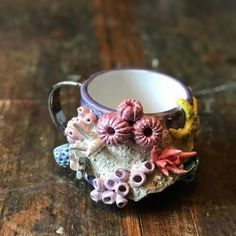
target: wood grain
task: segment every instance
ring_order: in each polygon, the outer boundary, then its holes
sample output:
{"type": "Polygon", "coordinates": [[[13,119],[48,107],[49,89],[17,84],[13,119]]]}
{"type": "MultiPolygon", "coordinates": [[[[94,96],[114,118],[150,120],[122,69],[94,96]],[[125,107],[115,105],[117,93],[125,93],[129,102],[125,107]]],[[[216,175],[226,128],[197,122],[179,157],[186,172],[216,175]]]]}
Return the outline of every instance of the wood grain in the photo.
{"type": "MultiPolygon", "coordinates": [[[[0,6],[0,131],[0,235],[6,236],[19,235],[73,235],[79,236],[104,235],[141,236],[158,235],[236,235],[236,182],[235,178],[236,162],[235,156],[236,150],[236,76],[235,72],[236,64],[236,27],[235,23],[236,5],[235,1],[211,0],[190,2],[186,0],[175,1],[145,0],[94,0],[88,1],[60,0],[42,1],[12,0],[2,0],[0,6]],[[80,75],[84,79],[98,70],[121,67],[141,67],[161,71],[177,77],[191,86],[200,103],[201,131],[196,145],[201,161],[196,181],[192,183],[178,183],[162,193],[152,195],[137,203],[132,202],[124,209],[94,203],[89,197],[90,187],[83,182],[76,181],[74,173],[56,166],[52,156],[52,148],[67,141],[53,126],[48,114],[47,98],[50,87],[56,82],[80,75]],[[152,62],[154,59],[159,62],[159,66],[152,62]]],[[[69,114],[73,113],[76,105],[79,104],[79,96],[72,91],[64,102],[69,114]]]]}

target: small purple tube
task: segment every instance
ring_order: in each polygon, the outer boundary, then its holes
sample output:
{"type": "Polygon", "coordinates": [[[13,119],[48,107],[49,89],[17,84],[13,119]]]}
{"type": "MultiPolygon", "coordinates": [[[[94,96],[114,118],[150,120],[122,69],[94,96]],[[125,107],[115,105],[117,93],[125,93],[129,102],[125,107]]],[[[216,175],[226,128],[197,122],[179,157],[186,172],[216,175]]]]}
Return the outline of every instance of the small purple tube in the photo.
{"type": "Polygon", "coordinates": [[[101,192],[105,190],[104,181],[102,178],[96,178],[91,182],[93,183],[93,187],[94,187],[96,191],[101,192]]]}
{"type": "Polygon", "coordinates": [[[146,161],[142,163],[141,167],[141,171],[147,174],[149,174],[153,173],[153,172],[155,169],[155,164],[152,162],[150,161],[146,161]]]}
{"type": "Polygon", "coordinates": [[[107,178],[104,182],[104,187],[105,185],[106,189],[110,190],[114,190],[116,185],[119,181],[119,179],[115,176],[113,177],[107,178]]]}
{"type": "Polygon", "coordinates": [[[115,170],[115,176],[121,180],[119,181],[127,181],[127,180],[129,176],[129,171],[125,169],[121,168],[119,168],[115,170]]]}
{"type": "Polygon", "coordinates": [[[108,190],[102,193],[102,202],[106,204],[113,204],[116,200],[116,195],[114,191],[108,190]]]}
{"type": "Polygon", "coordinates": [[[90,192],[90,196],[93,201],[98,202],[102,200],[102,193],[97,191],[97,190],[94,189],[94,190],[90,192]]]}
{"type": "Polygon", "coordinates": [[[120,182],[116,185],[115,190],[115,192],[120,195],[124,197],[128,195],[130,189],[128,183],[124,182],[120,182]]]}
{"type": "Polygon", "coordinates": [[[128,200],[122,196],[118,194],[117,193],[116,200],[116,204],[119,208],[123,208],[128,202],[128,200]]]}
{"type": "Polygon", "coordinates": [[[131,186],[136,188],[137,187],[141,187],[139,186],[143,185],[146,180],[146,176],[145,173],[144,173],[140,171],[135,171],[137,172],[132,173],[129,180],[130,180],[130,182],[131,186]]]}

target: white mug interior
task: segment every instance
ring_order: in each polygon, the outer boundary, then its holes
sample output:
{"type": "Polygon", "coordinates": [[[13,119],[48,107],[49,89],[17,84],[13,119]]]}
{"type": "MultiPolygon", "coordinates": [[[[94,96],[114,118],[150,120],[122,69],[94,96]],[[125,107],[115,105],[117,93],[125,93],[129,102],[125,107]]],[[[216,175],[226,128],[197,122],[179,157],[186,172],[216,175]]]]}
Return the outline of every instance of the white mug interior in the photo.
{"type": "Polygon", "coordinates": [[[144,109],[144,113],[160,113],[168,111],[176,108],[176,101],[181,98],[188,100],[189,92],[188,88],[179,81],[174,78],[167,75],[151,71],[142,70],[136,69],[123,69],[121,70],[113,70],[100,73],[95,76],[88,84],[87,91],[89,96],[96,102],[108,108],[112,109],[116,109],[117,106],[123,99],[128,98],[137,100],[141,102],[144,109]]]}

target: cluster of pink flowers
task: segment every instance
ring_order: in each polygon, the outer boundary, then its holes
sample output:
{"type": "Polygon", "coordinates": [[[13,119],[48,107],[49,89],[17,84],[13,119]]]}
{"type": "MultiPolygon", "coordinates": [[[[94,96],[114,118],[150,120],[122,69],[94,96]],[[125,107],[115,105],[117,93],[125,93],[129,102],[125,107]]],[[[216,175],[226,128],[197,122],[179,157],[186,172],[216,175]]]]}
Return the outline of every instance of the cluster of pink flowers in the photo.
{"type": "Polygon", "coordinates": [[[132,139],[139,145],[146,147],[151,147],[157,143],[161,138],[163,128],[158,118],[154,116],[148,116],[143,114],[143,108],[140,102],[130,99],[126,99],[119,104],[116,112],[110,112],[106,113],[99,118],[97,126],[97,132],[99,136],[103,143],[107,145],[114,145],[124,143],[132,139]]]}
{"type": "Polygon", "coordinates": [[[123,208],[128,202],[127,197],[130,191],[130,187],[137,188],[141,186],[145,183],[147,174],[151,174],[155,170],[155,166],[153,162],[149,161],[143,162],[138,171],[135,171],[131,173],[127,169],[118,168],[111,177],[105,179],[99,178],[95,178],[93,181],[94,190],[90,193],[90,197],[97,202],[101,201],[106,204],[111,204],[115,203],[119,208],[123,208]]]}

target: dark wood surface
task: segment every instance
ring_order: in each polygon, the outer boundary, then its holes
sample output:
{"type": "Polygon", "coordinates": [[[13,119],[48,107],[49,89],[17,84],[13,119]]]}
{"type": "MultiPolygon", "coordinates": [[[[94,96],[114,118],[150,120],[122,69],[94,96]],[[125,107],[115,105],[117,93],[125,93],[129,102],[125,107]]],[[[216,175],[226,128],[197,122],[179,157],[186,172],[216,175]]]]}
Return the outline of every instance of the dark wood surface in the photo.
{"type": "MultiPolygon", "coordinates": [[[[182,235],[236,235],[236,20],[236,2],[232,0],[204,0],[194,1],[182,0],[176,1],[146,0],[49,0],[32,1],[26,0],[1,0],[0,7],[0,236],[17,235],[80,235],[182,235]],[[83,182],[76,181],[74,174],[57,166],[52,157],[52,149],[66,141],[53,125],[48,115],[47,100],[49,89],[54,83],[80,75],[84,78],[99,70],[118,67],[139,67],[156,70],[169,74],[182,80],[191,86],[200,103],[201,131],[196,145],[201,161],[196,181],[192,183],[178,183],[162,193],[152,195],[137,203],[130,203],[125,209],[118,209],[114,206],[109,207],[92,202],[89,197],[90,187],[83,182]]],[[[68,110],[72,113],[79,101],[74,94],[66,103],[68,110]]]]}

